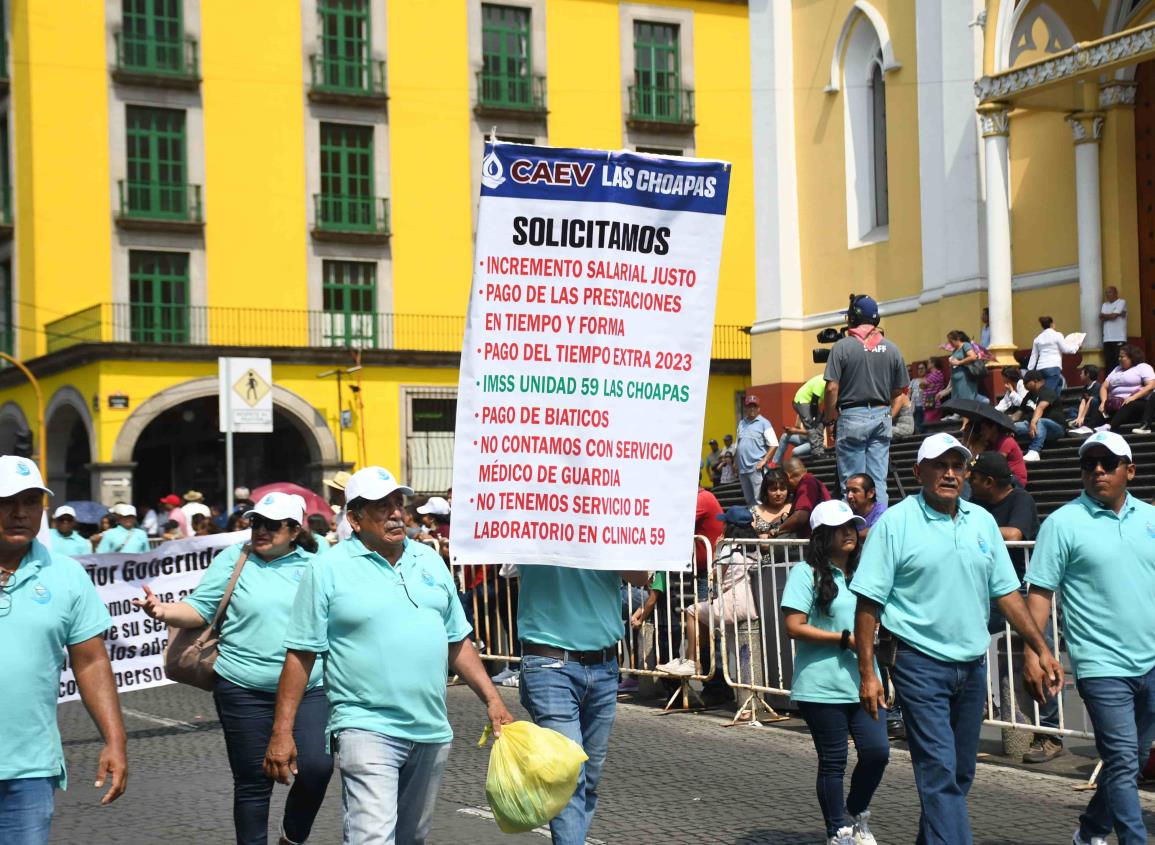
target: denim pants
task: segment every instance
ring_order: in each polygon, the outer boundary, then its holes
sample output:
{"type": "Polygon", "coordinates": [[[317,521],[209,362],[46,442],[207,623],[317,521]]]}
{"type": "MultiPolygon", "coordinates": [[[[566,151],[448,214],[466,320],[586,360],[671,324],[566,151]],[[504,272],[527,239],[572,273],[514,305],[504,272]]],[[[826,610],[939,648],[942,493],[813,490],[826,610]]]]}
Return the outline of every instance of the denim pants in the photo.
{"type": "Polygon", "coordinates": [[[967,806],[967,794],[974,778],[979,738],[986,698],[986,656],[972,661],[953,663],[940,661],[900,643],[892,677],[903,706],[907,737],[921,806],[920,827],[916,845],[973,845],[967,806]]]}
{"type": "Polygon", "coordinates": [[[848,408],[840,412],[837,424],[836,455],[839,480],[845,494],[845,482],[850,476],[861,473],[867,473],[875,481],[877,501],[885,506],[888,502],[887,485],[892,428],[889,407],[882,406],[871,408],[848,408]]]}
{"type": "Polygon", "coordinates": [[[796,457],[803,457],[812,453],[812,447],[807,436],[799,434],[792,433],[783,436],[779,441],[779,444],[773,458],[773,463],[780,464],[784,458],[788,446],[793,444],[794,448],[792,455],[796,457]]]}
{"type": "Polygon", "coordinates": [[[748,508],[753,508],[757,502],[757,497],[760,491],[764,473],[760,470],[756,470],[749,472],[744,472],[739,474],[739,479],[745,503],[748,508]]]}
{"type": "Polygon", "coordinates": [[[1138,794],[1137,779],[1155,735],[1155,667],[1144,675],[1136,677],[1077,679],[1077,688],[1090,716],[1094,728],[1096,749],[1104,765],[1098,787],[1080,820],[1080,829],[1084,840],[1089,841],[1091,836],[1106,836],[1113,829],[1120,845],[1141,845],[1147,841],[1138,794]]]}
{"type": "Polygon", "coordinates": [[[57,777],[32,777],[18,779],[0,780],[0,843],[7,845],[48,845],[54,810],[54,793],[57,782],[57,777]]]}
{"type": "MultiPolygon", "coordinates": [[[[1028,449],[1037,452],[1042,450],[1046,442],[1056,440],[1063,436],[1064,428],[1056,422],[1046,417],[1041,417],[1036,426],[1036,436],[1030,440],[1028,449]]],[[[1028,436],[1029,430],[1029,421],[1020,421],[1015,423],[1015,433],[1020,436],[1028,436]]]]}
{"type": "MultiPolygon", "coordinates": [[[[233,814],[237,845],[265,845],[268,838],[269,805],[274,783],[263,771],[263,762],[272,732],[276,694],[242,687],[219,676],[213,694],[224,735],[234,786],[233,814]]],[[[292,842],[303,843],[309,834],[324,797],[333,767],[332,758],[326,750],[325,730],[328,718],[328,706],[323,687],[318,687],[306,692],[299,705],[293,732],[298,751],[298,772],[287,797],[282,824],[283,834],[292,842]]]]}
{"type": "Polygon", "coordinates": [[[536,725],[555,730],[580,744],[589,758],[583,765],[574,794],[562,812],[549,823],[554,845],[584,845],[598,801],[598,785],[605,762],[616,709],[619,672],[617,660],[591,666],[583,666],[576,662],[525,654],[522,663],[519,692],[521,702],[536,725]]]}
{"type": "Polygon", "coordinates": [[[1057,394],[1061,395],[1063,380],[1062,371],[1060,367],[1041,368],[1039,372],[1043,375],[1046,387],[1052,390],[1057,394]]]}
{"type": "Polygon", "coordinates": [[[418,743],[360,729],[343,729],[337,735],[337,760],[342,780],[343,826],[342,845],[424,845],[432,824],[438,791],[452,743],[418,743]]]}
{"type": "Polygon", "coordinates": [[[809,729],[818,755],[817,796],[825,821],[827,838],[835,836],[839,828],[846,826],[846,816],[856,816],[869,808],[870,801],[880,782],[889,757],[889,748],[885,717],[877,720],[870,717],[859,703],[823,703],[798,701],[799,710],[809,729]],[[851,777],[850,792],[844,797],[844,778],[848,757],[848,736],[853,738],[858,760],[851,777]]]}

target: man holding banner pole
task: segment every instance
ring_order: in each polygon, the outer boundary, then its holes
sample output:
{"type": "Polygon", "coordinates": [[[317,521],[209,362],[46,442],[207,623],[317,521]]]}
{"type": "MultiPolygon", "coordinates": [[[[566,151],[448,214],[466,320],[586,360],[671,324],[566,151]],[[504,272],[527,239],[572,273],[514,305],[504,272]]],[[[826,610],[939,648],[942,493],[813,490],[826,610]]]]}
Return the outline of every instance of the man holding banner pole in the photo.
{"type": "Polygon", "coordinates": [[[112,621],[85,570],[74,559],[52,552],[36,539],[44,513],[43,495],[52,493],[44,485],[39,468],[29,459],[0,456],[0,637],[7,645],[0,653],[0,711],[4,716],[4,729],[0,734],[0,841],[6,845],[45,845],[49,840],[55,789],[68,786],[56,711],[57,697],[66,654],[85,704],[105,742],[100,753],[94,785],[100,789],[109,778],[112,783],[100,803],[109,804],[124,792],[127,778],[126,737],[115,682],[103,638],[112,621]]]}

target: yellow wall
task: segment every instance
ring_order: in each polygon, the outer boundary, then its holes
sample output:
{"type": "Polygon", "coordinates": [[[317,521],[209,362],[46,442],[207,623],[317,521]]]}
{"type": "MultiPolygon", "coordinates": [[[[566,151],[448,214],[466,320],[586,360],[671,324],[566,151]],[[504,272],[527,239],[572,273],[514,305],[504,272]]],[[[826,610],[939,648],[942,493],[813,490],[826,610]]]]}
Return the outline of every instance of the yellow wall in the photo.
{"type": "Polygon", "coordinates": [[[587,147],[615,149],[622,145],[621,66],[618,5],[613,2],[590,2],[586,0],[552,0],[547,7],[546,21],[547,59],[548,136],[550,145],[564,147],[587,147]],[[587,33],[583,38],[576,33],[587,33]]]}
{"type": "Polygon", "coordinates": [[[1075,210],[1076,190],[1074,171],[1074,146],[1070,127],[1060,112],[1015,112],[1010,123],[1010,181],[1012,201],[1012,243],[1013,273],[1022,274],[1077,264],[1077,226],[1075,210]]]}

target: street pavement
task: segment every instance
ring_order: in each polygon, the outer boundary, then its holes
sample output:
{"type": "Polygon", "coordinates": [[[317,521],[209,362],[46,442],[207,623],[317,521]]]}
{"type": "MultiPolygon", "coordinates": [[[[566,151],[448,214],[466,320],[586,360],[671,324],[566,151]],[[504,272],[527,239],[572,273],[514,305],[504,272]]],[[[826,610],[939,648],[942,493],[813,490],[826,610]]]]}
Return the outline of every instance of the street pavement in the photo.
{"type": "MultiPolygon", "coordinates": [[[[674,845],[811,845],[825,841],[814,792],[815,758],[812,744],[796,720],[763,727],[727,727],[726,713],[664,714],[649,705],[620,705],[590,842],[674,845]]],[[[122,694],[129,736],[130,781],[127,794],[111,807],[100,807],[92,781],[101,741],[79,701],[60,706],[60,721],[72,786],[58,797],[53,842],[71,845],[232,843],[231,782],[221,733],[209,694],[176,685],[122,694]]],[[[970,802],[975,842],[1003,845],[1067,845],[1089,793],[1075,790],[1079,779],[980,763],[970,802]]],[[[486,809],[484,786],[489,751],[475,747],[483,726],[484,710],[466,687],[449,688],[449,714],[456,734],[429,845],[495,845],[499,843],[548,841],[547,835],[526,834],[517,841],[500,832],[486,809]]],[[[873,828],[880,844],[913,842],[917,833],[918,803],[908,754],[897,746],[873,806],[873,828]]],[[[340,783],[335,773],[310,842],[340,843],[340,783]]],[[[1085,779],[1095,761],[1083,754],[1068,754],[1067,768],[1085,779]]],[[[270,838],[274,843],[278,813],[287,790],[279,786],[275,789],[270,838]]],[[[1155,797],[1145,791],[1142,799],[1149,830],[1155,830],[1155,797]]],[[[516,718],[525,718],[513,690],[501,690],[516,718]]]]}

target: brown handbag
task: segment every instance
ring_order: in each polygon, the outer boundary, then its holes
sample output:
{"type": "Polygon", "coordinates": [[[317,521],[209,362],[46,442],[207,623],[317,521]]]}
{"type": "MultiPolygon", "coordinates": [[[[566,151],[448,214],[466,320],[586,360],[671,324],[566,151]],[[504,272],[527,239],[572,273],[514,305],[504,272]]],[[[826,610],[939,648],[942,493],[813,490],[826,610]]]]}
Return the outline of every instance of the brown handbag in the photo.
{"type": "Polygon", "coordinates": [[[236,564],[231,578],[223,594],[211,623],[197,628],[176,628],[169,625],[169,642],[165,652],[164,665],[165,674],[170,680],[210,691],[214,688],[217,676],[214,671],[214,666],[219,654],[220,626],[243,567],[251,551],[251,546],[246,543],[236,564]]]}

